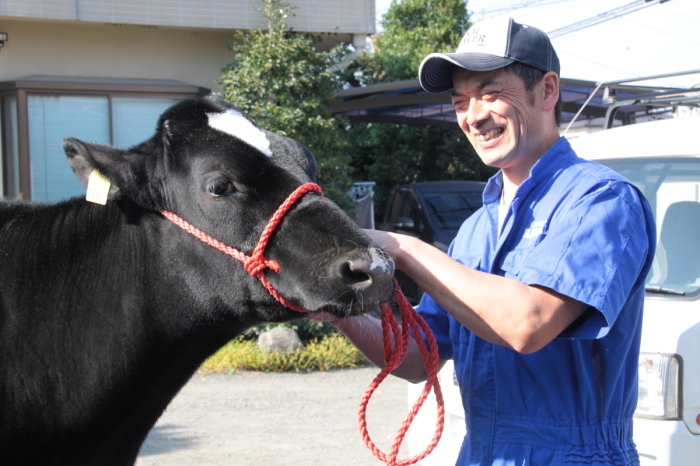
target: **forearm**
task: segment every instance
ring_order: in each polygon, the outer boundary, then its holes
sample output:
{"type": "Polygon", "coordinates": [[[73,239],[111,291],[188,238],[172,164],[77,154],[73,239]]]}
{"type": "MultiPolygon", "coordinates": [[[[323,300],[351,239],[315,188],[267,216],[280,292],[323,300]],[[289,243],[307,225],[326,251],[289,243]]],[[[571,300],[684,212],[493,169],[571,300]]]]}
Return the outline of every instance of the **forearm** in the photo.
{"type": "Polygon", "coordinates": [[[523,285],[515,280],[513,284],[500,277],[473,270],[451,259],[447,259],[432,254],[420,256],[424,262],[419,262],[412,257],[407,257],[399,268],[404,271],[416,281],[420,288],[430,295],[437,303],[463,325],[481,338],[493,343],[512,348],[517,345],[515,335],[521,334],[522,315],[516,315],[510,301],[521,303],[520,313],[527,301],[527,296],[523,296],[523,285]],[[509,300],[501,299],[507,295],[509,300]]]}
{"type": "MultiPolygon", "coordinates": [[[[342,319],[336,319],[329,321],[338,329],[372,362],[379,367],[384,368],[385,366],[383,337],[381,321],[369,315],[364,315],[342,319]]],[[[401,364],[391,374],[414,383],[425,381],[427,374],[423,360],[415,340],[410,337],[407,353],[401,364]]]]}
{"type": "Polygon", "coordinates": [[[475,270],[463,265],[437,249],[415,238],[401,235],[392,235],[394,243],[389,245],[397,267],[406,273],[446,311],[467,328],[484,340],[525,353],[536,351],[551,341],[585,310],[586,305],[548,289],[529,286],[515,280],[475,270]]]}

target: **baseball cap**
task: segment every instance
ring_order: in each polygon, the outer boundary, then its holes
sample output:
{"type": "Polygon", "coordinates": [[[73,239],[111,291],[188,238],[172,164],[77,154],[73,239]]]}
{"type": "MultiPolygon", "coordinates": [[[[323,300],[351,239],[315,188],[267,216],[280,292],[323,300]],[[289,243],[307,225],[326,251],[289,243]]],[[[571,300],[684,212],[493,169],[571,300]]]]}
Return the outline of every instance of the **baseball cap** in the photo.
{"type": "Polygon", "coordinates": [[[419,78],[421,86],[427,91],[433,93],[440,93],[453,89],[452,74],[455,66],[472,71],[488,71],[506,66],[516,61],[533,67],[545,72],[553,71],[559,75],[560,71],[559,60],[547,35],[539,29],[515,22],[512,18],[496,18],[475,23],[465,34],[455,53],[432,53],[423,60],[419,69],[419,78]]]}

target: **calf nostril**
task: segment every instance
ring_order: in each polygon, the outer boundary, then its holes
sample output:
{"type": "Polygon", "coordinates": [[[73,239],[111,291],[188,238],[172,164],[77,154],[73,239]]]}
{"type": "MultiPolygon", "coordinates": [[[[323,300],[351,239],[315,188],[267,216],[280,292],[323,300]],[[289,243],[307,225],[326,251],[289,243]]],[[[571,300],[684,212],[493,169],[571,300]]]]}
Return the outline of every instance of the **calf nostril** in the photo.
{"type": "Polygon", "coordinates": [[[347,284],[358,287],[358,286],[362,288],[370,286],[372,283],[372,278],[365,267],[352,261],[344,263],[341,268],[341,275],[347,284]]]}

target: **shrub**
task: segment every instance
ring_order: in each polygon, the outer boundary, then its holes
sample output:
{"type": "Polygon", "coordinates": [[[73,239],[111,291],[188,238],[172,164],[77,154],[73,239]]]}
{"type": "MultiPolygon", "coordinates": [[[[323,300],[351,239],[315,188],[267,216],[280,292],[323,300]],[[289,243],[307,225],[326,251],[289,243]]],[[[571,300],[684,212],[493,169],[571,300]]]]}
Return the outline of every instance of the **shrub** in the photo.
{"type": "Polygon", "coordinates": [[[355,368],[368,364],[366,358],[341,334],[336,333],[322,339],[310,341],[303,348],[285,353],[277,351],[266,353],[260,349],[255,341],[238,338],[230,342],[203,363],[199,370],[204,373],[223,372],[233,373],[237,370],[247,370],[267,372],[287,371],[292,372],[304,372],[314,370],[328,370],[338,368],[355,368]]]}
{"type": "Polygon", "coordinates": [[[239,31],[228,48],[237,54],[232,62],[223,69],[219,81],[223,92],[222,97],[237,106],[266,130],[295,139],[308,147],[315,155],[318,166],[318,182],[323,188],[325,195],[350,213],[355,211],[356,205],[347,194],[352,185],[344,129],[346,121],[333,117],[329,108],[338,98],[336,94],[342,85],[332,68],[343,57],[345,46],[340,46],[328,52],[318,51],[316,47],[321,38],[307,34],[297,33],[287,26],[287,21],[295,9],[283,0],[263,0],[263,15],[268,19],[268,28],[261,30],[239,31]]]}

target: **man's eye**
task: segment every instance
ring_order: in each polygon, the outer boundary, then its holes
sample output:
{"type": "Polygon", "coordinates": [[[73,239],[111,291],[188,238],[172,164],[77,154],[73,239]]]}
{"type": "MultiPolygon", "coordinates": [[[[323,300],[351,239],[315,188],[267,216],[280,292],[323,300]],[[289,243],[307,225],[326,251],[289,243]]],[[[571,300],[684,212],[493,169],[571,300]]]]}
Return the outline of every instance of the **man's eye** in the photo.
{"type": "Polygon", "coordinates": [[[212,196],[218,196],[234,194],[238,192],[233,182],[224,178],[220,178],[213,181],[208,185],[207,190],[212,196]]]}
{"type": "Polygon", "coordinates": [[[457,111],[465,111],[468,107],[468,101],[464,100],[466,101],[453,101],[453,105],[457,111]]]}

